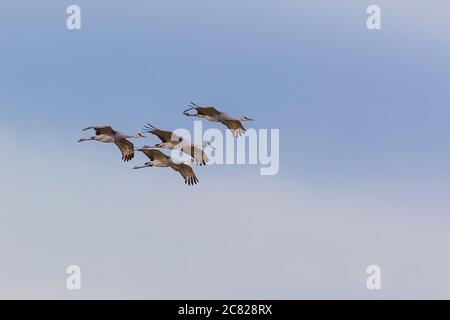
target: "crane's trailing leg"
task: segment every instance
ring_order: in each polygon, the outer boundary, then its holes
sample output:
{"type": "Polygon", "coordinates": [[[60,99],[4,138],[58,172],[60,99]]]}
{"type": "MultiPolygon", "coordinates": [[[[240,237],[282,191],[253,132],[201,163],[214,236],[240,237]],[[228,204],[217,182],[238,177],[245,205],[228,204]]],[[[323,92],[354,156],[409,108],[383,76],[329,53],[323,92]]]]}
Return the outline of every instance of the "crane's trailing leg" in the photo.
{"type": "Polygon", "coordinates": [[[78,140],[78,142],[91,141],[95,141],[96,140],[95,137],[90,137],[92,138],[82,138],[78,140]]]}
{"type": "Polygon", "coordinates": [[[147,132],[147,131],[151,130],[149,131],[153,130],[157,130],[159,129],[154,126],[148,123],[146,124],[148,125],[145,125],[143,130],[147,132]]]}
{"type": "Polygon", "coordinates": [[[191,108],[185,110],[184,112],[183,110],[183,114],[187,116],[196,116],[199,114],[197,113],[189,113],[189,111],[194,110],[195,110],[200,106],[194,103],[192,101],[191,104],[187,106],[191,108]]]}

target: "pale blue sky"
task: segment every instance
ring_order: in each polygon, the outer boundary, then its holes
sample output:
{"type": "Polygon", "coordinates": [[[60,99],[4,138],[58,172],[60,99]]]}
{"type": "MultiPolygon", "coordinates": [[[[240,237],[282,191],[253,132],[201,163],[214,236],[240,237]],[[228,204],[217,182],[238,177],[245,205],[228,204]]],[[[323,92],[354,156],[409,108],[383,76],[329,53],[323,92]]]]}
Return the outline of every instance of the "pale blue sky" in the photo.
{"type": "Polygon", "coordinates": [[[0,24],[0,134],[2,166],[0,170],[2,202],[0,232],[0,297],[73,298],[409,298],[424,297],[449,298],[450,279],[449,152],[450,6],[446,1],[334,1],[248,0],[132,1],[38,1],[3,0],[0,24]],[[281,168],[278,176],[260,177],[258,166],[219,166],[196,169],[201,184],[188,189],[176,174],[159,168],[134,173],[130,168],[145,161],[141,155],[131,164],[123,164],[112,146],[76,144],[83,127],[92,124],[108,124],[133,134],[148,121],[163,128],[192,128],[192,120],[180,114],[189,101],[215,105],[234,115],[249,115],[255,118],[254,128],[280,128],[281,143],[281,168]],[[83,272],[83,291],[75,293],[65,289],[65,267],[70,264],[79,264],[83,272]],[[383,291],[374,293],[365,288],[365,267],[378,263],[383,269],[383,291]],[[76,3],[82,9],[82,31],[68,31],[65,26],[66,6],[76,3]],[[382,30],[373,32],[366,29],[366,7],[376,2],[382,8],[382,30]]]}

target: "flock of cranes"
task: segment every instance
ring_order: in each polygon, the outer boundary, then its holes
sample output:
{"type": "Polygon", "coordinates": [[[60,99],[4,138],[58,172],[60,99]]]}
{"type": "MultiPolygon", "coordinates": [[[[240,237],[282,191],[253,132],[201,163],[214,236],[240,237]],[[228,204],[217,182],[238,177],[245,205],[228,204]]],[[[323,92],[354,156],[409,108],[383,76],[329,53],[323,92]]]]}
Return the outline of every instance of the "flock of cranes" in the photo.
{"type": "MultiPolygon", "coordinates": [[[[144,133],[152,134],[158,137],[161,142],[152,146],[145,145],[141,148],[135,149],[134,145],[129,139],[147,138],[143,133],[138,133],[134,135],[129,135],[116,131],[110,126],[93,126],[83,129],[83,131],[94,129],[96,135],[89,138],[82,138],[77,142],[94,141],[105,143],[113,143],[120,149],[122,156],[122,160],[126,162],[133,159],[136,151],[144,153],[150,160],[142,166],[137,166],[132,169],[139,169],[151,167],[169,167],[181,174],[184,179],[186,184],[191,185],[197,184],[198,180],[191,166],[185,163],[179,163],[175,162],[168,156],[159,150],[162,148],[172,150],[178,150],[190,156],[192,163],[200,165],[206,165],[209,160],[204,151],[204,147],[214,147],[208,143],[200,147],[174,134],[170,131],[161,130],[148,123],[144,128],[144,133]]],[[[197,117],[210,121],[223,123],[231,132],[235,138],[245,133],[246,129],[242,124],[243,121],[253,121],[248,117],[234,118],[222,112],[211,106],[201,106],[191,102],[188,109],[183,111],[183,115],[197,117]]]]}

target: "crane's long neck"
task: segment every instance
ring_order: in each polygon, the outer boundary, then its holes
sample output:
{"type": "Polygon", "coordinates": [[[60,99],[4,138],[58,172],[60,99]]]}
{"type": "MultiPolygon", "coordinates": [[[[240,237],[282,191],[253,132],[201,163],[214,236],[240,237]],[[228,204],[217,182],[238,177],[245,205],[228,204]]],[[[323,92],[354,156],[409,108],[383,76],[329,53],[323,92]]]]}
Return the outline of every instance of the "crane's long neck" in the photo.
{"type": "Polygon", "coordinates": [[[137,134],[133,135],[125,134],[120,135],[124,138],[128,139],[133,138],[139,138],[139,135],[137,134]]]}

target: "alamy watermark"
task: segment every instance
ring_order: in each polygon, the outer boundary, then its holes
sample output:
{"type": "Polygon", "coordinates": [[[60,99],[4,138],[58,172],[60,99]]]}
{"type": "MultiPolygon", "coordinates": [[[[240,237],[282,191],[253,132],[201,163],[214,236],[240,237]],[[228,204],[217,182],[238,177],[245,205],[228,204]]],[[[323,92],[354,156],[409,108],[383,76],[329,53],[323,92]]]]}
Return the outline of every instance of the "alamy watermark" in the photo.
{"type": "Polygon", "coordinates": [[[369,15],[366,22],[367,28],[370,30],[381,30],[381,8],[377,5],[371,5],[367,8],[366,13],[369,15]]]}
{"type": "Polygon", "coordinates": [[[81,268],[77,265],[71,265],[67,267],[66,272],[66,273],[70,275],[67,277],[66,284],[67,289],[72,290],[81,290],[81,268]]]}
{"type": "Polygon", "coordinates": [[[260,171],[260,175],[275,175],[279,172],[280,166],[280,129],[257,129],[251,128],[247,129],[245,133],[237,137],[229,130],[222,131],[216,128],[209,128],[203,131],[203,125],[202,121],[194,121],[193,135],[188,129],[182,128],[178,128],[172,132],[172,141],[179,141],[178,145],[171,149],[171,157],[174,162],[191,162],[191,156],[182,151],[194,145],[199,152],[204,152],[206,156],[208,165],[241,165],[245,164],[261,166],[260,171]]]}
{"type": "Polygon", "coordinates": [[[369,290],[381,290],[381,268],[377,265],[371,265],[367,267],[366,271],[369,276],[366,281],[366,285],[369,290]]]}
{"type": "Polygon", "coordinates": [[[66,20],[66,25],[67,29],[72,30],[80,30],[81,28],[81,8],[77,5],[71,5],[67,7],[66,12],[69,15],[66,20]]]}

